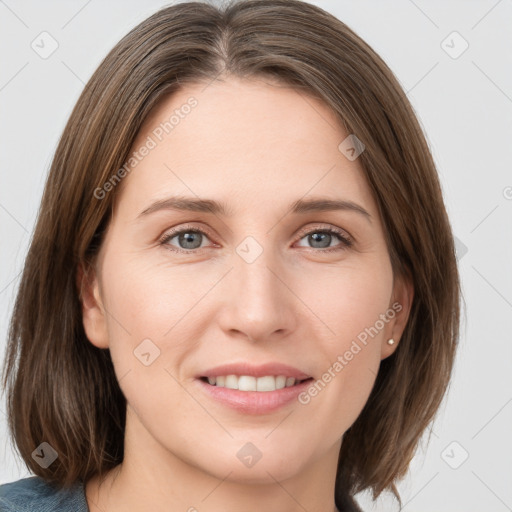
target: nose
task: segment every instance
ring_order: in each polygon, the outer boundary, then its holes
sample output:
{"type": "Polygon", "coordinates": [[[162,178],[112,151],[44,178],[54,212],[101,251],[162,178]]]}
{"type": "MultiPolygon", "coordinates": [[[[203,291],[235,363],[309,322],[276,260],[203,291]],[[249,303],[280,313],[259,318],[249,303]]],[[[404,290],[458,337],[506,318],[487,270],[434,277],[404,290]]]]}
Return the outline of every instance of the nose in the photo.
{"type": "Polygon", "coordinates": [[[293,276],[270,250],[263,250],[254,260],[235,254],[233,260],[234,267],[224,282],[223,297],[219,318],[220,327],[230,336],[236,335],[254,342],[263,342],[288,336],[295,329],[298,316],[296,311],[300,303],[291,290],[293,286],[293,276]]]}

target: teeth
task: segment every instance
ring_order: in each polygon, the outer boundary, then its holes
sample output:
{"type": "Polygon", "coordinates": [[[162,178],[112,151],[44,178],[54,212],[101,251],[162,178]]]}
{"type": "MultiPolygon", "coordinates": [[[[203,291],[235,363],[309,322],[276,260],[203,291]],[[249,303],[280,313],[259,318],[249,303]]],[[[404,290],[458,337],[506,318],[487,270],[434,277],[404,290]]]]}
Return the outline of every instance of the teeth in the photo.
{"type": "Polygon", "coordinates": [[[264,392],[268,391],[272,391],[276,390],[276,381],[275,377],[271,376],[265,376],[257,379],[256,386],[256,391],[260,391],[264,392]]]}
{"type": "MultiPolygon", "coordinates": [[[[252,376],[241,376],[237,379],[238,381],[238,385],[237,389],[241,390],[242,391],[256,391],[257,389],[257,378],[252,376]]],[[[234,377],[236,380],[236,376],[231,376],[234,377]]]]}
{"type": "Polygon", "coordinates": [[[295,383],[295,378],[289,377],[287,378],[286,379],[286,384],[285,382],[286,387],[289,387],[294,385],[295,383]]]}
{"type": "Polygon", "coordinates": [[[225,378],[225,387],[231,389],[238,389],[238,378],[234,375],[227,375],[225,378]]]}
{"type": "Polygon", "coordinates": [[[225,387],[231,389],[237,389],[243,391],[258,391],[263,392],[272,391],[295,385],[296,379],[292,377],[280,376],[270,376],[258,377],[242,375],[243,376],[229,375],[226,376],[208,377],[208,381],[210,385],[214,385],[218,387],[225,387]]]}
{"type": "MultiPolygon", "coordinates": [[[[281,389],[285,387],[286,385],[286,377],[284,376],[278,376],[276,377],[275,378],[275,385],[276,389],[281,389]]],[[[293,384],[295,381],[295,379],[293,379],[293,384]]]]}

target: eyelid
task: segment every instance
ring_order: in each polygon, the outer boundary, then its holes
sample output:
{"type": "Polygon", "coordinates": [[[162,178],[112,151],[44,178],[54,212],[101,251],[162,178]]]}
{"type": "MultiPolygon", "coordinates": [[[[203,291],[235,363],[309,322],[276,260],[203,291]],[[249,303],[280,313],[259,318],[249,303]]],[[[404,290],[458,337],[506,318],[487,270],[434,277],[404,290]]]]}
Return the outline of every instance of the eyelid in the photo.
{"type": "MultiPolygon", "coordinates": [[[[208,238],[215,238],[210,230],[204,227],[198,227],[192,224],[186,223],[185,224],[181,224],[174,228],[171,228],[158,237],[158,242],[163,245],[166,245],[166,242],[182,232],[190,231],[199,232],[208,236],[208,238]]],[[[179,252],[180,251],[190,253],[201,249],[187,250],[182,249],[178,248],[174,248],[179,252]]]]}
{"type": "Polygon", "coordinates": [[[355,239],[344,229],[330,224],[322,223],[313,223],[313,225],[309,225],[303,228],[298,232],[297,236],[302,237],[316,231],[329,231],[333,232],[337,234],[351,243],[355,243],[355,239]]]}

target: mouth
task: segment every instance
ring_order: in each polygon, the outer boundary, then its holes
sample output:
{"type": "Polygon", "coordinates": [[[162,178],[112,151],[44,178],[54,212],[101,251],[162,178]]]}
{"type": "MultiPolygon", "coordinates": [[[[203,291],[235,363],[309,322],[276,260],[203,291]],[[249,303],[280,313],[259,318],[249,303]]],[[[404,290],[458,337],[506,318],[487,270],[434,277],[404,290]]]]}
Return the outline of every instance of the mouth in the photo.
{"type": "Polygon", "coordinates": [[[209,376],[211,377],[203,376],[199,377],[199,380],[213,387],[224,388],[241,391],[250,392],[270,392],[286,388],[295,387],[303,383],[313,380],[313,377],[302,378],[288,377],[284,375],[269,375],[258,377],[250,375],[243,375],[227,374],[229,375],[209,376]]]}
{"type": "Polygon", "coordinates": [[[208,400],[242,414],[251,415],[261,415],[270,414],[288,405],[299,403],[297,398],[300,393],[305,391],[315,378],[294,367],[278,363],[271,363],[255,366],[245,362],[225,364],[206,370],[197,375],[195,380],[201,391],[208,400]]]}

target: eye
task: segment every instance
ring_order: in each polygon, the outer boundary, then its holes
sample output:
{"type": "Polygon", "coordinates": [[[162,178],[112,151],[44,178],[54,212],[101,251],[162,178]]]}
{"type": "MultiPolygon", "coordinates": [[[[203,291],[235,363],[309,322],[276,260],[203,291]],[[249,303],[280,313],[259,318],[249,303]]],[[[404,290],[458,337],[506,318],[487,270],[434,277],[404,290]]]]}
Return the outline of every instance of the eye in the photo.
{"type": "MultiPolygon", "coordinates": [[[[312,245],[311,249],[319,249],[314,252],[330,252],[343,250],[353,246],[353,241],[343,230],[335,228],[330,227],[321,229],[314,229],[301,233],[299,241],[305,239],[312,245]],[[330,244],[337,239],[339,243],[333,246],[330,244]]],[[[204,248],[203,241],[208,238],[209,233],[199,228],[186,226],[180,229],[174,230],[165,234],[160,238],[159,243],[176,252],[189,253],[204,248]],[[171,243],[175,238],[177,243],[171,243]]]]}
{"type": "Polygon", "coordinates": [[[317,249],[321,252],[330,252],[343,250],[352,246],[354,241],[342,230],[330,227],[328,228],[311,230],[301,235],[301,240],[305,238],[308,243],[312,244],[312,248],[317,249]],[[331,242],[337,238],[340,243],[331,247],[331,242]]]}
{"type": "Polygon", "coordinates": [[[207,237],[208,233],[198,228],[185,227],[183,228],[166,233],[160,240],[160,244],[168,246],[169,249],[179,252],[190,252],[202,248],[202,241],[207,237]],[[177,239],[178,247],[170,243],[173,239],[177,239]]]}

